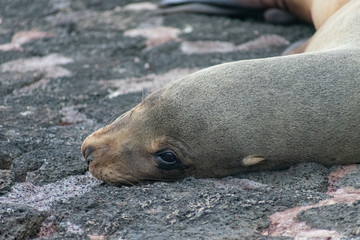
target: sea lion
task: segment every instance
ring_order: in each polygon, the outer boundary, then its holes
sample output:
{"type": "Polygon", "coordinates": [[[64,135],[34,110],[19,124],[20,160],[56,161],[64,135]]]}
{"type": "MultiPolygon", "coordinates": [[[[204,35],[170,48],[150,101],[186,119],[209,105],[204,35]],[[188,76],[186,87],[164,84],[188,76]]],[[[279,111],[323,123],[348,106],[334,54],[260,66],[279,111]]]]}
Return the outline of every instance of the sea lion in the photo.
{"type": "Polygon", "coordinates": [[[167,180],[183,178],[188,176],[203,177],[219,177],[249,171],[283,168],[299,162],[316,162],[328,165],[360,163],[360,73],[360,0],[332,1],[315,0],[302,2],[310,3],[309,8],[314,12],[318,12],[313,6],[322,7],[321,3],[325,4],[327,9],[332,9],[331,3],[343,2],[343,6],[324,22],[306,46],[305,53],[293,55],[226,63],[205,69],[173,82],[161,89],[152,93],[138,105],[108,125],[87,137],[82,144],[81,151],[88,162],[90,172],[96,177],[108,183],[117,184],[132,184],[145,180],[167,180]]]}

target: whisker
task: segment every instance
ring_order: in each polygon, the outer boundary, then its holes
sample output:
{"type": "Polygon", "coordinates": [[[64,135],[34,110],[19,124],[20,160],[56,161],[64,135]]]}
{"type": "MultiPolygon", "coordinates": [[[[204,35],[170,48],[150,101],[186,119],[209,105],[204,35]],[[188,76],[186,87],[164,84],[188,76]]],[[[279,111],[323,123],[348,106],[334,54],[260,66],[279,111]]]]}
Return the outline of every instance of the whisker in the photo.
{"type": "Polygon", "coordinates": [[[145,180],[150,181],[155,181],[160,182],[158,181],[169,182],[175,182],[181,179],[171,178],[160,178],[162,179],[156,178],[148,178],[145,180]]]}
{"type": "Polygon", "coordinates": [[[119,113],[113,113],[105,122],[104,124],[107,125],[114,121],[116,118],[117,120],[118,114],[119,113]]]}
{"type": "Polygon", "coordinates": [[[111,123],[118,118],[118,117],[121,117],[127,113],[127,110],[122,109],[119,111],[115,111],[115,113],[114,113],[105,121],[101,123],[97,123],[94,127],[93,131],[95,131],[111,123]],[[119,116],[118,113],[118,112],[124,112],[119,116]]]}
{"type": "Polygon", "coordinates": [[[121,179],[122,183],[119,185],[125,185],[134,186],[138,183],[140,182],[134,183],[132,182],[127,180],[124,178],[121,179]]]}

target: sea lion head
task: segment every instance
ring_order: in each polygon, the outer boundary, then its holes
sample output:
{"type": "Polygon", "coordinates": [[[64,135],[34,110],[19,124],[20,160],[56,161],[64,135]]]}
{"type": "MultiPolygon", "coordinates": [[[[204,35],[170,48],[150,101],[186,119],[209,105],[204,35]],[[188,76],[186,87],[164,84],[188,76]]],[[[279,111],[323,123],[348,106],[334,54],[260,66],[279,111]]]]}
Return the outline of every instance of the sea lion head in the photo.
{"type": "Polygon", "coordinates": [[[151,95],[151,97],[144,100],[138,105],[118,118],[110,124],[96,131],[85,139],[82,145],[82,153],[89,165],[89,170],[95,177],[108,183],[117,184],[132,184],[146,180],[167,180],[176,179],[184,177],[191,164],[189,157],[189,149],[185,142],[170,134],[171,130],[167,129],[168,125],[162,127],[162,122],[166,122],[166,113],[163,108],[157,103],[161,97],[159,92],[151,95]]]}
{"type": "MultiPolygon", "coordinates": [[[[188,176],[201,177],[217,177],[232,174],[238,171],[239,165],[243,165],[240,160],[245,156],[234,155],[232,147],[227,132],[218,129],[221,123],[212,124],[208,114],[210,110],[203,107],[212,106],[203,102],[202,97],[196,98],[197,94],[202,95],[199,91],[204,88],[190,87],[175,83],[175,86],[164,88],[153,93],[143,100],[140,104],[121,116],[112,123],[98,130],[86,138],[82,145],[82,153],[89,164],[89,170],[95,177],[108,183],[117,184],[132,184],[147,180],[169,180],[180,179],[188,176]],[[218,131],[225,133],[223,135],[215,133],[218,131]]],[[[246,158],[246,162],[254,162],[246,158]]],[[[257,157],[254,161],[260,161],[257,157]]]]}

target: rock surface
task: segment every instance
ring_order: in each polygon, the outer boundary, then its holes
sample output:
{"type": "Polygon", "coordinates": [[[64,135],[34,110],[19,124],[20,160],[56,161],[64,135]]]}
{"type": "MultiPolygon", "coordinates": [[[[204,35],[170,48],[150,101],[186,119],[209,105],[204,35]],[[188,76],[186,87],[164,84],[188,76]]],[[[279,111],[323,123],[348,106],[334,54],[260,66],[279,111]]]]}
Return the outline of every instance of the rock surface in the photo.
{"type": "Polygon", "coordinates": [[[0,238],[9,240],[24,239],[28,239],[36,236],[39,231],[43,221],[44,217],[40,212],[27,206],[10,204],[0,204],[0,238]]]}
{"type": "Polygon", "coordinates": [[[130,187],[117,187],[102,184],[90,175],[80,153],[81,141],[94,130],[105,125],[140,102],[143,96],[169,82],[202,68],[223,62],[279,55],[290,43],[311,36],[314,28],[300,23],[286,26],[267,24],[258,19],[242,19],[191,14],[156,15],[156,1],[146,2],[127,0],[112,1],[86,0],[0,0],[0,54],[0,192],[0,239],[265,239],[360,239],[360,188],[359,184],[360,170],[359,165],[326,167],[308,162],[283,170],[243,174],[221,179],[187,179],[175,182],[146,183],[130,187]]]}
{"type": "Polygon", "coordinates": [[[0,195],[4,194],[10,191],[11,189],[11,187],[14,183],[14,173],[12,171],[8,170],[0,170],[0,195]]]}

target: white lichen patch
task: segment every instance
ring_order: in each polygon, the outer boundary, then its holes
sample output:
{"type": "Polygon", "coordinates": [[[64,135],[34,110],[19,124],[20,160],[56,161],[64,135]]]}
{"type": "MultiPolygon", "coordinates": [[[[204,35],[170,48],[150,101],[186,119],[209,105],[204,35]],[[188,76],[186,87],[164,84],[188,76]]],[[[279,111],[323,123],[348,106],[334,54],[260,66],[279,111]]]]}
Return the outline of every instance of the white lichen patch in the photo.
{"type": "Polygon", "coordinates": [[[146,41],[146,45],[148,48],[163,44],[170,41],[175,41],[179,40],[178,36],[181,32],[181,30],[176,28],[170,27],[165,27],[159,26],[161,27],[145,28],[141,28],[131,29],[124,32],[124,36],[133,37],[141,36],[147,39],[146,41]]]}
{"type": "Polygon", "coordinates": [[[0,67],[0,72],[20,72],[24,73],[34,71],[39,71],[43,73],[47,78],[52,78],[70,76],[72,72],[62,67],[57,66],[66,64],[74,62],[73,60],[60,54],[55,53],[42,57],[36,57],[25,59],[20,59],[3,63],[0,67]]]}
{"type": "Polygon", "coordinates": [[[93,186],[100,184],[100,181],[95,179],[89,172],[85,175],[81,175],[71,176],[53,183],[48,184],[41,186],[37,186],[29,182],[17,183],[12,187],[12,191],[6,195],[0,197],[0,203],[10,203],[26,205],[34,208],[40,211],[49,211],[53,203],[60,200],[65,201],[71,197],[80,196],[87,192],[89,192],[93,186]]]}
{"type": "Polygon", "coordinates": [[[284,38],[278,35],[272,34],[264,35],[257,38],[239,45],[236,45],[230,42],[216,41],[196,41],[192,42],[186,41],[182,42],[180,48],[183,53],[191,55],[192,54],[201,54],[217,52],[224,53],[236,51],[248,51],[265,48],[285,46],[290,44],[290,42],[284,38]]]}
{"type": "Polygon", "coordinates": [[[2,44],[0,46],[0,52],[3,51],[3,52],[8,51],[18,50],[21,51],[22,49],[22,45],[29,42],[39,39],[46,38],[50,38],[56,36],[52,33],[33,30],[29,31],[24,31],[18,32],[14,34],[10,43],[2,44]]]}
{"type": "Polygon", "coordinates": [[[157,5],[153,3],[149,2],[140,2],[138,3],[132,3],[124,6],[123,9],[123,10],[132,11],[142,11],[146,10],[151,11],[158,9],[157,5]]]}
{"type": "Polygon", "coordinates": [[[65,68],[58,65],[62,65],[72,63],[73,59],[69,58],[57,53],[53,53],[43,57],[23,58],[11,61],[6,62],[0,65],[0,73],[13,72],[22,74],[25,76],[36,73],[40,77],[30,84],[19,89],[16,89],[16,93],[30,93],[36,89],[45,89],[50,81],[50,80],[54,78],[69,77],[72,75],[72,72],[65,68]]]}
{"type": "Polygon", "coordinates": [[[334,198],[326,199],[315,204],[304,206],[300,206],[293,208],[280,212],[275,213],[270,216],[271,224],[269,228],[261,233],[262,235],[269,236],[286,236],[293,237],[296,239],[343,239],[344,236],[337,232],[333,230],[315,229],[309,226],[304,222],[298,222],[297,217],[299,213],[308,209],[321,207],[324,206],[328,206],[340,203],[351,204],[356,201],[360,200],[360,190],[349,187],[345,187],[331,192],[330,195],[334,198]]]}
{"type": "Polygon", "coordinates": [[[151,92],[155,90],[159,89],[168,83],[173,81],[184,77],[198,70],[197,68],[177,68],[179,69],[174,69],[170,71],[163,74],[150,74],[143,77],[135,78],[118,79],[110,80],[102,80],[98,82],[102,87],[109,88],[118,88],[115,90],[109,90],[110,94],[109,93],[108,98],[113,98],[123,94],[134,92],[138,92],[142,91],[151,92]]]}
{"type": "Polygon", "coordinates": [[[77,123],[86,122],[90,124],[93,124],[94,121],[90,119],[87,118],[85,114],[79,111],[80,108],[83,108],[87,106],[83,104],[84,105],[80,105],[64,107],[58,112],[62,115],[61,120],[61,122],[64,124],[73,124],[77,123]]]}

